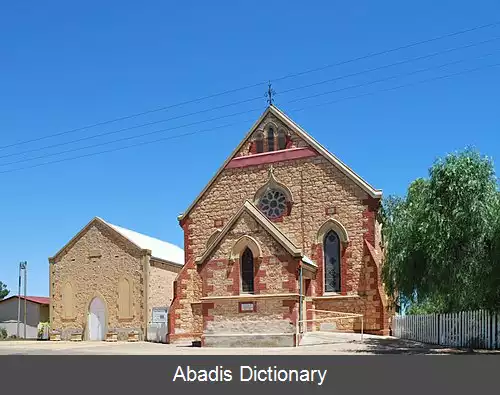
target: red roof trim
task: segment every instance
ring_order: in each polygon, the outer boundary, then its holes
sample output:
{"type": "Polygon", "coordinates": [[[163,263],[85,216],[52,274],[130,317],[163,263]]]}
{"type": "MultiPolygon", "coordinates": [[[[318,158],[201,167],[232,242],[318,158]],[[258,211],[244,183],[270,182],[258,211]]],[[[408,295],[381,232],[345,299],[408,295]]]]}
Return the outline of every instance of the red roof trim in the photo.
{"type": "MultiPolygon", "coordinates": [[[[22,300],[26,299],[27,302],[28,301],[39,304],[45,305],[49,305],[50,303],[50,298],[48,297],[30,296],[26,296],[26,298],[25,297],[21,295],[20,298],[22,300]]],[[[14,295],[7,298],[0,300],[0,303],[13,298],[17,298],[18,296],[19,295],[14,295]]]]}
{"type": "Polygon", "coordinates": [[[265,164],[293,160],[317,156],[319,155],[316,151],[308,147],[302,147],[298,148],[294,148],[263,153],[237,157],[231,160],[226,166],[227,169],[261,165],[261,164],[265,164]]]}

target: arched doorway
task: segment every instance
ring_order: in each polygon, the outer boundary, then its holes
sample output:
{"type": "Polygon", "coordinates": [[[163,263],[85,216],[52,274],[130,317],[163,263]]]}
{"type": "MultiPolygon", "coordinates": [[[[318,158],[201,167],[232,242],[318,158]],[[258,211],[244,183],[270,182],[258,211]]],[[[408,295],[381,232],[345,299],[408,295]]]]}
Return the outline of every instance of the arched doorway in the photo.
{"type": "Polygon", "coordinates": [[[105,339],[106,329],[106,307],[104,302],[100,297],[96,297],[92,299],[89,307],[88,322],[88,340],[101,341],[105,339]]]}

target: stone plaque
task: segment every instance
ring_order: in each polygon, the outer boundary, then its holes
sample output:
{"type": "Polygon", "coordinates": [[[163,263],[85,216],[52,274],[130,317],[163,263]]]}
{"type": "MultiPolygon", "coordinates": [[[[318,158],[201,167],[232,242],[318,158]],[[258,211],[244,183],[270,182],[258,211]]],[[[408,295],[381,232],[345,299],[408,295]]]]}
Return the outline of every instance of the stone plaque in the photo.
{"type": "Polygon", "coordinates": [[[255,310],[255,303],[253,302],[241,302],[240,305],[240,312],[254,312],[255,310]]]}

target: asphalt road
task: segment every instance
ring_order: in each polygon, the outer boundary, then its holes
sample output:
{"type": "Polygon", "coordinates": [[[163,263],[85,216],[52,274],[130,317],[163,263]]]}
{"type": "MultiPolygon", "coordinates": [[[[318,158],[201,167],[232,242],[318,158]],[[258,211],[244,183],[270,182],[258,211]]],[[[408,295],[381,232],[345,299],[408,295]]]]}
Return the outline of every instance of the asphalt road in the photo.
{"type": "Polygon", "coordinates": [[[0,355],[116,355],[367,355],[402,354],[422,354],[427,355],[438,354],[442,355],[459,354],[471,354],[472,350],[463,350],[451,349],[388,337],[371,336],[367,335],[361,340],[358,334],[353,336],[340,338],[325,336],[320,336],[310,339],[299,347],[281,348],[203,348],[177,345],[142,342],[118,342],[114,343],[102,342],[61,342],[39,341],[0,341],[0,355]]]}

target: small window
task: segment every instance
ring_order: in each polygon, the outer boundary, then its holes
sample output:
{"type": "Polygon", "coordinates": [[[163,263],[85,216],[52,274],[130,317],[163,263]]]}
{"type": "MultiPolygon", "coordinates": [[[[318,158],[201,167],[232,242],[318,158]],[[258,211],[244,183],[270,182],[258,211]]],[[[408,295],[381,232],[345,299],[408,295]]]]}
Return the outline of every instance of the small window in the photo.
{"type": "Polygon", "coordinates": [[[275,145],[274,147],[275,142],[274,141],[274,129],[271,125],[268,129],[267,133],[268,151],[270,152],[275,150],[275,145]]]}
{"type": "Polygon", "coordinates": [[[286,147],[286,135],[284,131],[285,130],[280,130],[278,134],[278,149],[281,150],[285,149],[286,147]]]}
{"type": "Polygon", "coordinates": [[[256,153],[263,153],[264,151],[264,141],[262,133],[259,133],[256,137],[255,141],[256,149],[256,153]]]}
{"type": "Polygon", "coordinates": [[[254,293],[254,268],[253,255],[250,249],[247,247],[243,253],[241,259],[241,265],[242,287],[242,293],[254,293]]]}

